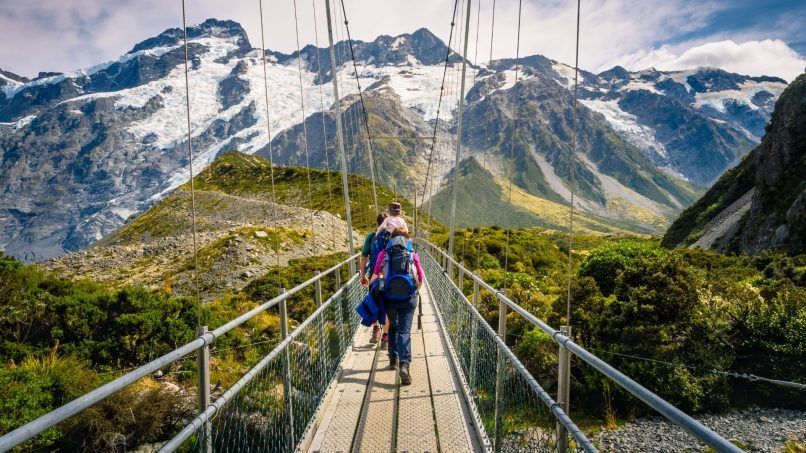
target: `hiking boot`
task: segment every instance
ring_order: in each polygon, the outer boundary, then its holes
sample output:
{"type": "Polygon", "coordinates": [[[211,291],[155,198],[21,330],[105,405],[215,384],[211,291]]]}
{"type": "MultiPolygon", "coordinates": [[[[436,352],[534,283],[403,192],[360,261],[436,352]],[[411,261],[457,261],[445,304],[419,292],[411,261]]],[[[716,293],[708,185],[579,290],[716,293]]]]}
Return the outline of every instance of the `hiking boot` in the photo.
{"type": "Polygon", "coordinates": [[[388,334],[384,332],[381,338],[381,347],[382,349],[387,347],[388,343],[388,334]]]}
{"type": "Polygon", "coordinates": [[[409,371],[409,363],[401,362],[400,367],[399,373],[401,382],[401,385],[411,385],[411,379],[409,371]]]}
{"type": "Polygon", "coordinates": [[[378,343],[380,335],[380,327],[376,325],[377,326],[373,326],[373,329],[372,334],[370,339],[370,343],[374,344],[378,343]]]}
{"type": "Polygon", "coordinates": [[[390,357],[389,360],[390,361],[389,365],[389,369],[393,370],[398,368],[398,362],[397,358],[394,358],[390,357]]]}

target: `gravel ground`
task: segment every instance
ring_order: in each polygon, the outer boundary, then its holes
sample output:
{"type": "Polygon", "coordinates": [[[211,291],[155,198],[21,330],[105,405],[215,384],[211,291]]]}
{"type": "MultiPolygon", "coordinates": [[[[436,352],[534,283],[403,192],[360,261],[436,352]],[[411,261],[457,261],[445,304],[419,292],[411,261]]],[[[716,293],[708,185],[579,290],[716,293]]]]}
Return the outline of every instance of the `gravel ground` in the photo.
{"type": "MultiPolygon", "coordinates": [[[[732,441],[737,441],[749,451],[764,452],[780,452],[787,441],[796,441],[802,445],[806,444],[806,412],[777,409],[752,409],[720,415],[703,415],[697,419],[724,437],[732,441]]],[[[669,452],[706,451],[707,447],[700,443],[694,438],[662,418],[640,418],[614,430],[599,433],[592,438],[600,447],[601,452],[669,452]]]]}

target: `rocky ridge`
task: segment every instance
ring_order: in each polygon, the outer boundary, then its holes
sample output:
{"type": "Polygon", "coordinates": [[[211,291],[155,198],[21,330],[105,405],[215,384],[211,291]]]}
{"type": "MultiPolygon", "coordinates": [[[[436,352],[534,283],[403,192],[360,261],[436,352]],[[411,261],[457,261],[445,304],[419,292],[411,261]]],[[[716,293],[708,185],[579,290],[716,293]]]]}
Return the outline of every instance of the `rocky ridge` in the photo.
{"type": "Polygon", "coordinates": [[[803,253],[806,248],[806,183],[803,176],[806,172],[806,74],[802,74],[790,85],[776,102],[772,120],[760,145],[744,158],[741,163],[729,171],[699,200],[683,212],[671,226],[663,239],[663,244],[669,247],[690,245],[726,251],[739,251],[752,254],[769,249],[782,249],[794,254],[803,253]]]}

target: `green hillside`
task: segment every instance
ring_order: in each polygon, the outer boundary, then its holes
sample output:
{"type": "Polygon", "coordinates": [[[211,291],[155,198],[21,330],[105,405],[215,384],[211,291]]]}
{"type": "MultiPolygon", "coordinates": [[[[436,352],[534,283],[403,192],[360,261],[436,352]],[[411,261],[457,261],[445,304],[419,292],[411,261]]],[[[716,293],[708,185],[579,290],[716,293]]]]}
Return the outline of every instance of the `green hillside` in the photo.
{"type": "MultiPolygon", "coordinates": [[[[556,230],[564,230],[568,227],[569,210],[567,204],[536,196],[513,184],[511,203],[509,197],[509,186],[508,182],[496,177],[477,162],[474,157],[464,161],[460,167],[460,174],[458,186],[456,217],[457,225],[461,227],[494,226],[515,228],[536,226],[556,230]]],[[[579,232],[604,234],[629,232],[643,234],[657,233],[661,231],[664,220],[650,213],[632,213],[633,221],[610,219],[575,211],[575,227],[579,232]]],[[[452,186],[449,185],[438,192],[426,204],[424,210],[440,221],[444,224],[449,223],[452,200],[452,186]]]]}
{"type": "MultiPolygon", "coordinates": [[[[274,187],[277,204],[321,210],[345,217],[344,200],[342,194],[342,182],[340,173],[331,171],[298,167],[275,167],[274,176],[274,187]],[[309,197],[309,174],[311,192],[309,197]]],[[[267,201],[271,201],[272,193],[271,166],[268,160],[260,157],[247,155],[237,152],[229,152],[218,157],[216,161],[195,178],[196,190],[217,191],[235,195],[259,195],[267,201]]],[[[351,211],[354,227],[363,230],[369,230],[375,223],[375,208],[373,204],[372,183],[366,178],[351,174],[348,178],[351,211]]],[[[376,188],[379,206],[382,211],[390,201],[397,199],[403,206],[405,216],[410,218],[413,213],[413,204],[407,199],[398,195],[388,188],[377,184],[376,188]]]]}

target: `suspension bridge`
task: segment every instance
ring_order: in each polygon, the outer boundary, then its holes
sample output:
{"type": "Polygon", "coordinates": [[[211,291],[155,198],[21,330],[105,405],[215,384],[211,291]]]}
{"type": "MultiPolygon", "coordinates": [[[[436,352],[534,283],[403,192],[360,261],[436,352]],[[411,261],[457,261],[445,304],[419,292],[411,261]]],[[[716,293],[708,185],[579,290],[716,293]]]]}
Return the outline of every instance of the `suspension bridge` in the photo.
{"type": "MultiPolygon", "coordinates": [[[[458,165],[454,165],[454,190],[448,249],[443,250],[428,241],[427,229],[415,222],[416,244],[426,276],[412,333],[412,385],[403,387],[380,347],[369,342],[369,330],[361,327],[355,308],[366,294],[356,270],[357,254],[353,254],[352,230],[347,231],[351,257],[212,330],[200,325],[196,339],[0,437],[0,451],[26,448],[26,442],[134,384],[182,360],[195,357],[198,380],[194,395],[197,408],[170,439],[163,439],[151,446],[161,451],[380,452],[446,452],[597,451],[596,447],[568,415],[571,401],[570,361],[573,357],[591,367],[684,430],[717,451],[740,451],[737,447],[575,343],[567,326],[556,330],[507,297],[506,289],[494,288],[453,258],[453,239],[458,165]],[[211,388],[211,349],[222,336],[268,310],[277,310],[280,321],[280,342],[227,389],[211,388]],[[508,313],[513,313],[548,335],[558,348],[558,389],[544,389],[506,344],[508,313]],[[294,296],[311,290],[316,308],[310,316],[292,329],[287,306],[294,296]],[[484,293],[498,302],[499,322],[494,329],[477,310],[484,293]]],[[[343,1],[334,7],[325,0],[332,80],[335,97],[336,147],[339,154],[347,225],[352,226],[345,148],[355,141],[343,124],[338,87],[346,81],[338,75],[337,62],[351,59],[359,96],[358,71],[354,55],[336,57],[332,9],[341,12],[352,54],[352,44],[343,1]]],[[[463,48],[461,76],[456,99],[458,114],[455,163],[460,162],[463,106],[472,0],[455,0],[448,47],[457,39],[457,48],[463,48]]],[[[368,167],[373,184],[374,207],[379,206],[375,189],[378,163],[373,159],[369,120],[361,99],[363,117],[351,134],[366,133],[369,142],[368,167]]],[[[433,150],[438,138],[435,124],[431,152],[421,194],[433,190],[433,150]]],[[[188,96],[187,142],[192,194],[193,158],[190,96],[188,96]]],[[[521,5],[519,1],[516,59],[519,53],[521,5]]],[[[579,6],[577,2],[577,68],[579,43],[579,6]]],[[[185,34],[185,70],[187,90],[188,60],[185,34]]],[[[446,85],[449,50],[443,75],[443,92],[446,85]]],[[[573,201],[569,229],[573,238],[573,201]]],[[[258,3],[263,34],[263,7],[258,3]]],[[[301,116],[305,119],[304,105],[301,101],[301,116]]],[[[194,206],[194,251],[196,255],[194,206]]]]}

